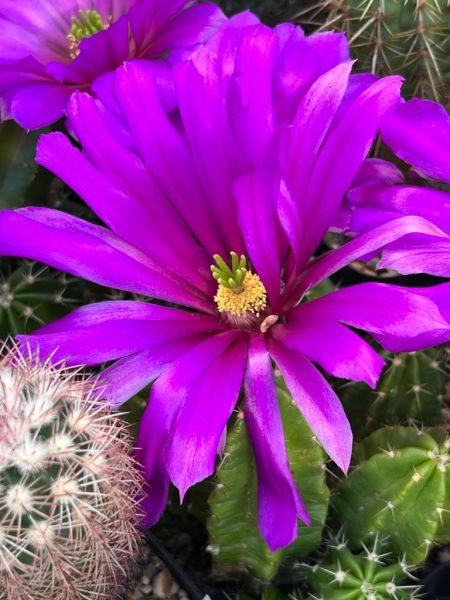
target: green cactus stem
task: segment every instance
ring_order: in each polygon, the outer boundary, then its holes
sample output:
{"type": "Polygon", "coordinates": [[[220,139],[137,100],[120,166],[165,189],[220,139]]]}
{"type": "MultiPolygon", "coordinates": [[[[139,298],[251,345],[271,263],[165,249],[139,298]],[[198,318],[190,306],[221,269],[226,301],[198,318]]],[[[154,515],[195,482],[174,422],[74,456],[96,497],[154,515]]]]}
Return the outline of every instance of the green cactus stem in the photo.
{"type": "Polygon", "coordinates": [[[310,529],[299,523],[298,539],[285,550],[271,553],[260,535],[257,524],[257,506],[256,471],[252,451],[243,418],[239,416],[229,432],[225,453],[217,469],[216,486],[209,500],[211,513],[208,525],[210,536],[209,550],[213,558],[215,576],[222,578],[255,578],[262,582],[271,581],[279,570],[284,576],[298,569],[299,562],[320,545],[328,503],[329,492],[325,482],[325,461],[323,452],[295,406],[281,379],[277,377],[277,387],[285,434],[287,449],[292,470],[313,522],[310,529]]]}
{"type": "Polygon", "coordinates": [[[31,261],[21,261],[18,267],[0,274],[0,338],[23,333],[30,333],[39,327],[64,316],[79,305],[88,303],[97,297],[101,298],[105,296],[104,288],[91,284],[87,284],[57,271],[31,261]]]}
{"type": "Polygon", "coordinates": [[[442,423],[443,398],[445,387],[445,352],[439,348],[425,351],[386,355],[387,365],[375,390],[371,390],[365,383],[346,384],[341,395],[346,409],[357,437],[362,437],[385,425],[404,425],[433,426],[442,423]]]}
{"type": "Polygon", "coordinates": [[[353,549],[360,549],[362,543],[369,543],[375,532],[382,536],[390,535],[392,551],[397,558],[406,557],[409,562],[418,563],[423,561],[433,543],[450,539],[450,464],[449,459],[450,439],[446,437],[444,430],[438,428],[427,433],[412,428],[398,427],[378,430],[357,446],[354,455],[357,465],[349,477],[338,485],[331,503],[335,523],[344,530],[353,549]]]}
{"type": "Polygon", "coordinates": [[[37,166],[34,160],[36,142],[39,136],[38,132],[28,133],[12,121],[3,123],[0,127],[0,209],[17,208],[24,204],[26,190],[31,184],[36,174],[37,166]]]}

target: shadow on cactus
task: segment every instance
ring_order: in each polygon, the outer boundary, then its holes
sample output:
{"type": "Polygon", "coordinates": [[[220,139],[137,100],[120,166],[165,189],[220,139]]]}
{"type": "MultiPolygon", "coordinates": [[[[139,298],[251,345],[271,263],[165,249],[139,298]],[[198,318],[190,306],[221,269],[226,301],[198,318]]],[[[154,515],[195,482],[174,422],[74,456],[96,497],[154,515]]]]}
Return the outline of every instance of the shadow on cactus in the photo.
{"type": "Polygon", "coordinates": [[[0,127],[0,209],[15,208],[22,206],[25,201],[26,190],[31,185],[37,170],[37,166],[34,160],[35,147],[38,137],[36,132],[28,133],[13,122],[3,122],[0,127]]]}
{"type": "Polygon", "coordinates": [[[125,423],[96,403],[94,380],[81,377],[79,370],[58,368],[42,362],[35,356],[27,356],[12,345],[11,351],[4,347],[0,356],[0,459],[0,597],[6,600],[24,600],[32,596],[33,600],[94,600],[119,598],[138,549],[140,535],[137,528],[139,513],[137,499],[141,489],[140,475],[131,456],[132,445],[125,423]]]}

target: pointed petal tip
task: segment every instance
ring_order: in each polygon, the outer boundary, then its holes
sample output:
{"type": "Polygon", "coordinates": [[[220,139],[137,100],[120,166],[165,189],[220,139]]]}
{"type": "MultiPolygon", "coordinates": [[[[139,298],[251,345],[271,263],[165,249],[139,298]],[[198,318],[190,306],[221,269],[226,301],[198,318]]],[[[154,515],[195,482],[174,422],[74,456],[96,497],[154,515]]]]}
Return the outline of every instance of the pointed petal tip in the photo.
{"type": "Polygon", "coordinates": [[[342,449],[341,454],[334,457],[334,461],[346,476],[347,475],[350,465],[352,453],[352,443],[353,437],[351,434],[350,438],[350,442],[348,444],[348,448],[342,449]]]}
{"type": "Polygon", "coordinates": [[[373,364],[373,370],[367,373],[367,377],[363,380],[371,389],[375,390],[378,384],[381,375],[383,371],[386,364],[386,361],[377,353],[377,357],[376,363],[373,364]]]}
{"type": "Polygon", "coordinates": [[[184,502],[186,494],[190,487],[191,486],[180,484],[176,484],[176,483],[172,481],[177,488],[178,489],[180,506],[184,502]]]}
{"type": "Polygon", "coordinates": [[[67,112],[69,119],[77,119],[79,115],[79,110],[85,106],[96,102],[91,94],[77,90],[71,95],[67,108],[67,112]]]}
{"type": "Polygon", "coordinates": [[[308,527],[312,527],[312,519],[308,510],[304,504],[302,502],[298,509],[297,515],[300,520],[308,527]]]}
{"type": "Polygon", "coordinates": [[[312,524],[312,519],[306,507],[298,490],[293,487],[291,489],[292,494],[295,498],[295,506],[291,506],[292,510],[288,510],[279,515],[278,523],[274,526],[275,521],[266,521],[260,512],[259,525],[262,536],[270,550],[274,552],[289,545],[297,539],[298,535],[298,518],[309,528],[312,524]]]}

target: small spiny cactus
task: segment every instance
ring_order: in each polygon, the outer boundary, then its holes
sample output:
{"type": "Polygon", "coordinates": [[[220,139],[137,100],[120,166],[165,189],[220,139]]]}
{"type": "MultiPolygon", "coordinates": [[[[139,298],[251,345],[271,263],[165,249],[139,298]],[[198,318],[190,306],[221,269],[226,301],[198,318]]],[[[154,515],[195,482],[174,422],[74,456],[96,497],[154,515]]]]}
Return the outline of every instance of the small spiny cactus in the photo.
{"type": "Polygon", "coordinates": [[[407,560],[418,563],[423,561],[433,543],[446,543],[450,537],[450,440],[443,429],[436,428],[427,433],[407,427],[379,429],[356,447],[354,456],[358,464],[349,477],[338,484],[331,502],[335,523],[342,527],[348,537],[351,547],[356,550],[361,549],[361,542],[368,544],[376,533],[385,536],[389,535],[392,553],[398,558],[406,556],[407,560]]]}
{"type": "Polygon", "coordinates": [[[95,382],[80,375],[79,370],[58,368],[20,351],[14,345],[9,351],[5,346],[0,353],[0,599],[5,600],[109,600],[118,597],[137,551],[140,536],[137,527],[139,512],[136,498],[141,490],[140,476],[131,456],[132,447],[126,425],[116,416],[110,414],[96,401],[95,382]]]}
{"type": "Polygon", "coordinates": [[[311,567],[307,573],[307,578],[314,592],[309,598],[328,600],[411,600],[419,597],[420,588],[415,585],[409,572],[409,567],[402,561],[392,563],[389,559],[391,554],[383,549],[380,540],[376,537],[372,544],[364,547],[364,551],[358,554],[353,554],[350,550],[344,537],[340,536],[330,543],[328,557],[311,567]]]}
{"type": "MultiPolygon", "coordinates": [[[[378,75],[384,75],[393,73],[405,76],[406,80],[403,90],[406,96],[419,95],[434,99],[445,104],[449,102],[450,76],[450,64],[448,60],[450,49],[450,6],[446,0],[322,0],[318,6],[327,13],[326,23],[321,26],[326,30],[333,29],[346,32],[354,55],[359,61],[358,66],[360,71],[370,71],[378,75]]],[[[299,15],[300,22],[308,21],[317,14],[318,4],[312,9],[306,9],[306,14],[299,15]]]]}

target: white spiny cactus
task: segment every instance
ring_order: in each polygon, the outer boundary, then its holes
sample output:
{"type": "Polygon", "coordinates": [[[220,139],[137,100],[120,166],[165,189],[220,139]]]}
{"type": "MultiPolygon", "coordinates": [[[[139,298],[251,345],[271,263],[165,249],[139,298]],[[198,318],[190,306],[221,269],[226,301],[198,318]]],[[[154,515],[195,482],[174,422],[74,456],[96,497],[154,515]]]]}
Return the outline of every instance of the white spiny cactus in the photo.
{"type": "Polygon", "coordinates": [[[79,370],[59,368],[20,351],[14,345],[9,351],[5,346],[0,352],[0,600],[110,600],[118,596],[139,543],[137,498],[141,487],[140,476],[131,457],[131,441],[125,424],[96,401],[95,382],[82,376],[79,370]]]}

